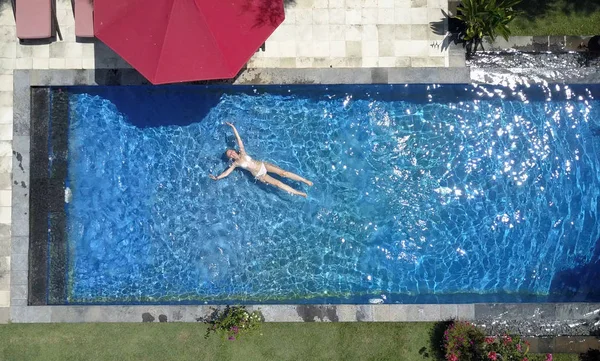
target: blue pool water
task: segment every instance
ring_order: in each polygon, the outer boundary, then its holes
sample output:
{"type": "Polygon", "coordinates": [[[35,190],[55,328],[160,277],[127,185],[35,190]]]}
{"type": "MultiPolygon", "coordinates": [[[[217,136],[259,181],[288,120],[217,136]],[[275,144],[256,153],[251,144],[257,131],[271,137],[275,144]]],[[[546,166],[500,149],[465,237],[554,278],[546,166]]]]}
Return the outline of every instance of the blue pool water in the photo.
{"type": "Polygon", "coordinates": [[[68,303],[269,302],[359,302],[384,297],[387,302],[450,302],[495,299],[519,300],[586,299],[591,292],[585,278],[599,262],[600,132],[600,88],[553,86],[514,89],[471,85],[425,86],[368,86],[224,87],[110,87],[70,88],[70,112],[68,182],[72,195],[68,205],[68,303]],[[266,160],[314,181],[314,187],[286,180],[288,184],[309,194],[306,200],[258,183],[241,169],[217,183],[208,178],[228,168],[222,153],[236,143],[226,121],[235,123],[249,153],[256,159],[266,160]]]}

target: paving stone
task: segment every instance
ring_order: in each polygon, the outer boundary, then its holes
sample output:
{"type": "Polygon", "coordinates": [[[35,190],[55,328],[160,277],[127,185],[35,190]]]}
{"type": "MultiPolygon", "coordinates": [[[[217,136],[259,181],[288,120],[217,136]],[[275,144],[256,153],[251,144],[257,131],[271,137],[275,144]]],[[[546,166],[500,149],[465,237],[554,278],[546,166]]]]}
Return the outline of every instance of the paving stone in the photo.
{"type": "Polygon", "coordinates": [[[85,57],[82,61],[82,65],[83,69],[94,69],[95,67],[95,59],[85,59],[85,57]]]}
{"type": "Polygon", "coordinates": [[[362,30],[362,40],[365,41],[378,41],[378,34],[377,25],[372,25],[366,24],[368,25],[363,25],[362,30]]]}
{"type": "Polygon", "coordinates": [[[257,305],[256,307],[260,310],[264,317],[266,322],[273,322],[275,319],[278,322],[301,322],[302,320],[296,309],[296,306],[292,305],[257,305]]]}
{"type": "Polygon", "coordinates": [[[80,58],[66,58],[66,60],[65,65],[66,69],[82,69],[82,59],[80,58]]]}
{"type": "Polygon", "coordinates": [[[295,68],[296,66],[296,58],[294,57],[286,57],[284,58],[279,58],[280,62],[279,66],[282,68],[295,68]]]}
{"type": "Polygon", "coordinates": [[[388,41],[380,41],[378,45],[378,53],[379,57],[394,57],[395,55],[394,45],[394,41],[390,40],[388,41]]]}
{"type": "Polygon", "coordinates": [[[396,67],[410,67],[412,66],[411,59],[410,57],[396,57],[395,66],[396,67]]]}
{"type": "Polygon", "coordinates": [[[11,224],[11,207],[0,207],[0,223],[5,224],[11,224]]]}
{"type": "Polygon", "coordinates": [[[361,41],[362,39],[363,28],[362,25],[351,25],[346,28],[345,36],[345,40],[350,41],[361,41]]]}
{"type": "Polygon", "coordinates": [[[361,66],[364,67],[368,68],[373,67],[377,67],[378,65],[378,63],[379,57],[375,56],[370,56],[372,57],[363,57],[361,66]]]}
{"type": "Polygon", "coordinates": [[[565,303],[563,304],[556,304],[556,318],[559,320],[576,320],[587,319],[600,318],[600,304],[596,303],[565,303]]]}
{"type": "Polygon", "coordinates": [[[384,68],[378,67],[380,68],[375,68],[371,69],[371,71],[372,83],[379,84],[387,84],[388,82],[388,70],[384,68]]]}
{"type": "MultiPolygon", "coordinates": [[[[329,28],[329,39],[332,41],[351,40],[353,39],[346,39],[346,26],[342,25],[330,25],[329,28]]],[[[358,35],[360,38],[360,33],[358,30],[358,35]]]]}
{"type": "MultiPolygon", "coordinates": [[[[13,132],[13,128],[12,124],[8,124],[4,123],[5,124],[0,124],[0,141],[5,141],[12,140],[13,132]]],[[[0,162],[4,162],[3,158],[0,158],[0,162]]],[[[0,170],[4,168],[0,165],[0,170]]]]}
{"type": "Polygon", "coordinates": [[[378,9],[376,8],[363,8],[361,11],[361,19],[360,23],[366,25],[374,25],[378,24],[378,9]]]}
{"type": "Polygon", "coordinates": [[[24,58],[20,57],[17,57],[15,65],[16,70],[17,69],[31,69],[33,65],[33,59],[29,57],[24,58]]]}
{"type": "Polygon", "coordinates": [[[10,290],[11,294],[11,298],[12,300],[21,299],[27,299],[27,293],[28,285],[13,285],[10,290]]]}
{"type": "Polygon", "coordinates": [[[10,256],[11,254],[11,237],[0,237],[0,256],[10,256]]]}
{"type": "Polygon", "coordinates": [[[299,41],[308,41],[312,40],[313,34],[312,29],[312,25],[310,24],[307,25],[305,24],[301,25],[296,26],[296,40],[299,41]]]}
{"type": "Polygon", "coordinates": [[[28,271],[16,271],[12,270],[10,273],[10,281],[12,285],[28,285],[28,271]]]}
{"type": "Polygon", "coordinates": [[[329,10],[327,9],[313,9],[312,12],[312,18],[313,24],[320,25],[328,25],[329,23],[329,10]]]}
{"type": "Polygon", "coordinates": [[[12,93],[13,87],[13,76],[11,75],[2,74],[1,76],[0,74],[0,91],[11,91],[12,93]]]}
{"type": "Polygon", "coordinates": [[[381,67],[394,67],[396,63],[396,57],[392,56],[388,57],[379,57],[378,62],[378,66],[381,67]]]}
{"type": "Polygon", "coordinates": [[[386,41],[394,40],[395,38],[395,31],[396,27],[395,25],[383,24],[378,24],[377,27],[377,32],[378,40],[381,41],[386,41]]]}
{"type": "Polygon", "coordinates": [[[12,175],[9,173],[0,173],[0,189],[11,189],[12,187],[12,175]]]}
{"type": "Polygon", "coordinates": [[[0,94],[0,123],[1,121],[2,115],[2,111],[3,107],[4,109],[9,108],[12,113],[13,99],[13,92],[11,91],[1,91],[0,94]]]}
{"type": "Polygon", "coordinates": [[[9,323],[10,319],[10,308],[8,307],[4,307],[0,308],[0,324],[5,324],[9,323]]]}
{"type": "Polygon", "coordinates": [[[345,21],[347,25],[353,25],[362,24],[363,22],[361,11],[360,9],[349,9],[351,10],[346,10],[345,17],[345,21]]]}
{"type": "MultiPolygon", "coordinates": [[[[0,190],[0,206],[4,207],[13,205],[12,204],[12,192],[9,190],[0,190]]],[[[3,142],[1,143],[5,143],[7,142],[3,142]]]]}
{"type": "Polygon", "coordinates": [[[427,13],[428,9],[426,8],[413,8],[411,9],[410,10],[410,23],[413,24],[428,24],[428,15],[427,13]]]}
{"type": "Polygon", "coordinates": [[[331,65],[331,59],[328,57],[314,57],[312,67],[317,68],[329,68],[331,65]]]}
{"type": "MultiPolygon", "coordinates": [[[[312,40],[321,41],[326,41],[330,40],[329,27],[328,25],[313,25],[312,30],[312,40]]],[[[317,56],[319,55],[314,55],[317,56]]]]}
{"type": "Polygon", "coordinates": [[[458,305],[454,304],[441,304],[440,307],[440,320],[456,320],[458,317],[458,305]]]}
{"type": "Polygon", "coordinates": [[[345,24],[345,16],[346,14],[344,9],[329,9],[329,16],[328,14],[329,20],[329,25],[334,25],[338,24],[341,25],[345,24]]]}
{"type": "Polygon", "coordinates": [[[298,56],[305,57],[310,57],[314,53],[313,48],[313,42],[311,41],[299,41],[297,44],[296,52],[298,56]]]}
{"type": "Polygon", "coordinates": [[[378,11],[378,24],[394,24],[395,22],[395,16],[391,9],[383,9],[379,8],[378,11]]]}
{"type": "Polygon", "coordinates": [[[346,56],[351,58],[354,57],[362,57],[362,42],[358,41],[346,41],[346,56]]]}
{"type": "Polygon", "coordinates": [[[22,306],[16,307],[13,304],[11,308],[10,307],[11,322],[26,323],[47,323],[51,321],[51,312],[52,308],[47,306],[22,306]]]}
{"type": "Polygon", "coordinates": [[[313,20],[312,15],[313,17],[312,9],[297,9],[295,13],[296,23],[296,24],[301,25],[311,25],[313,24],[313,20]]]}
{"type": "Polygon", "coordinates": [[[32,68],[35,69],[49,69],[49,59],[47,58],[33,58],[32,68]]]}
{"type": "Polygon", "coordinates": [[[394,39],[392,40],[410,40],[411,38],[411,25],[396,25],[394,28],[394,39]]]}
{"type": "Polygon", "coordinates": [[[0,58],[16,58],[16,43],[14,42],[11,42],[7,43],[0,43],[0,58]]]}
{"type": "Polygon", "coordinates": [[[10,292],[5,290],[1,291],[0,292],[0,307],[6,307],[10,306],[10,292]]]}
{"type": "Polygon", "coordinates": [[[378,56],[379,52],[379,43],[376,39],[375,41],[362,41],[362,57],[374,56],[378,56]]]}
{"type": "Polygon", "coordinates": [[[65,69],[66,61],[64,58],[50,58],[49,61],[49,69],[65,69]]]}
{"type": "MultiPolygon", "coordinates": [[[[14,43],[16,38],[16,27],[13,25],[0,25],[0,43],[10,43],[10,42],[14,43]]],[[[1,20],[1,15],[0,18],[1,20]]]]}
{"type": "Polygon", "coordinates": [[[16,61],[14,58],[0,58],[0,74],[6,74],[11,75],[15,67],[16,61]]]}
{"type": "Polygon", "coordinates": [[[462,320],[467,321],[473,320],[475,317],[475,310],[474,305],[470,304],[458,304],[457,307],[457,312],[458,320],[462,320]]]}
{"type": "Polygon", "coordinates": [[[411,24],[411,9],[401,8],[396,8],[394,11],[394,20],[395,24],[411,24]]]}
{"type": "Polygon", "coordinates": [[[32,47],[32,54],[31,56],[35,58],[49,58],[50,56],[50,45],[48,44],[39,44],[41,45],[36,45],[32,47]]]}
{"type": "Polygon", "coordinates": [[[14,271],[28,271],[28,255],[26,254],[12,254],[11,257],[11,272],[14,271]]]}
{"type": "Polygon", "coordinates": [[[54,42],[49,45],[49,58],[59,58],[64,59],[66,54],[66,43],[64,42],[54,42]]]}
{"type": "Polygon", "coordinates": [[[297,46],[296,42],[292,40],[293,41],[285,41],[279,42],[278,47],[279,45],[279,55],[283,57],[295,57],[297,53],[297,46]]]}
{"type": "Polygon", "coordinates": [[[327,41],[313,41],[313,47],[312,45],[313,52],[312,56],[317,57],[328,57],[330,56],[329,49],[329,42],[327,41]]]}
{"type": "Polygon", "coordinates": [[[346,42],[344,41],[330,41],[329,43],[330,55],[332,57],[341,58],[346,56],[346,42]]]}
{"type": "Polygon", "coordinates": [[[11,125],[13,122],[13,110],[12,105],[8,106],[1,106],[0,109],[0,124],[7,124],[11,125]]]}

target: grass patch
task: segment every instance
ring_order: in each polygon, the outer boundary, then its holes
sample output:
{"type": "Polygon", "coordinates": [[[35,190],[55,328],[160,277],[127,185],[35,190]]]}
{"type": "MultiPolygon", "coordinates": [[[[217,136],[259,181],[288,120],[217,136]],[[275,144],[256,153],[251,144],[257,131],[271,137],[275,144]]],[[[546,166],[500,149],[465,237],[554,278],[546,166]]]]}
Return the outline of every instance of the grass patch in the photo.
{"type": "MultiPolygon", "coordinates": [[[[440,356],[430,342],[431,334],[439,337],[435,323],[264,323],[259,332],[236,341],[223,340],[214,335],[205,340],[206,325],[189,323],[113,324],[18,324],[0,325],[0,360],[57,361],[105,361],[109,360],[130,361],[136,360],[153,361],[198,361],[211,360],[220,361],[235,360],[254,361],[277,360],[338,360],[383,361],[391,360],[414,361],[438,361],[440,356]]],[[[554,354],[554,361],[578,361],[577,354],[554,354]]]]}
{"type": "Polygon", "coordinates": [[[429,333],[434,323],[311,323],[301,324],[279,323],[266,323],[261,328],[262,337],[259,333],[234,341],[225,341],[214,335],[207,339],[204,338],[206,327],[201,324],[169,323],[145,324],[13,324],[0,326],[0,360],[42,360],[46,361],[93,360],[142,360],[147,361],[224,360],[282,360],[391,360],[422,361],[435,359],[429,350],[429,333]]]}
{"type": "Polygon", "coordinates": [[[525,14],[515,19],[510,25],[512,35],[538,35],[542,36],[547,35],[595,35],[600,33],[600,0],[523,0],[519,7],[525,14]]]}

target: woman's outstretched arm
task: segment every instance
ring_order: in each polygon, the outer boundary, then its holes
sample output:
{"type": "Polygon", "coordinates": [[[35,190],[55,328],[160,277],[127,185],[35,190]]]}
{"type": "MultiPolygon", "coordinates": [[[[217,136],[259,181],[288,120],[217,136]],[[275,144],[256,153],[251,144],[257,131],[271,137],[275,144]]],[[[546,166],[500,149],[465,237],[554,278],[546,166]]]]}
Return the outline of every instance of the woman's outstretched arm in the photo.
{"type": "Polygon", "coordinates": [[[237,166],[238,165],[234,164],[229,167],[229,168],[219,175],[215,177],[214,175],[210,174],[209,177],[214,180],[219,180],[228,176],[237,166]]]}
{"type": "Polygon", "coordinates": [[[245,151],[243,143],[239,134],[237,130],[233,124],[229,122],[226,122],[226,124],[232,127],[234,133],[238,143],[239,148],[241,153],[245,153],[245,151]]]}

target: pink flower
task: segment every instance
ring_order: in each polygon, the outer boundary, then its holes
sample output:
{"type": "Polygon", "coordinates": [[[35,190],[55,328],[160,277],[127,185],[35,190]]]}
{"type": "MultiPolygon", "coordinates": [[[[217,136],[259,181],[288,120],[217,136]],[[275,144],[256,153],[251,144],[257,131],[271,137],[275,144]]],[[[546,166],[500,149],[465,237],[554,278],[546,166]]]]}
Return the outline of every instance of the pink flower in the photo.
{"type": "Polygon", "coordinates": [[[521,360],[524,361],[529,361],[527,357],[525,357],[521,360]]]}
{"type": "Polygon", "coordinates": [[[494,343],[494,341],[495,341],[493,337],[486,337],[485,339],[485,343],[490,344],[494,343]]]}
{"type": "Polygon", "coordinates": [[[447,360],[450,361],[458,361],[458,357],[454,354],[450,354],[447,356],[447,360]]]}
{"type": "Polygon", "coordinates": [[[548,353],[547,355],[546,353],[546,357],[545,361],[553,361],[553,357],[552,354],[548,353]]]}
{"type": "Polygon", "coordinates": [[[234,336],[230,336],[229,335],[228,340],[232,341],[236,339],[235,338],[234,336]]]}
{"type": "Polygon", "coordinates": [[[512,338],[508,335],[506,335],[502,338],[504,338],[504,345],[508,345],[511,341],[512,343],[512,338]]]}
{"type": "Polygon", "coordinates": [[[497,353],[493,351],[490,351],[488,354],[488,358],[493,361],[497,360],[497,353]]]}
{"type": "Polygon", "coordinates": [[[516,345],[517,350],[520,352],[522,351],[522,347],[520,343],[516,345]]]}

